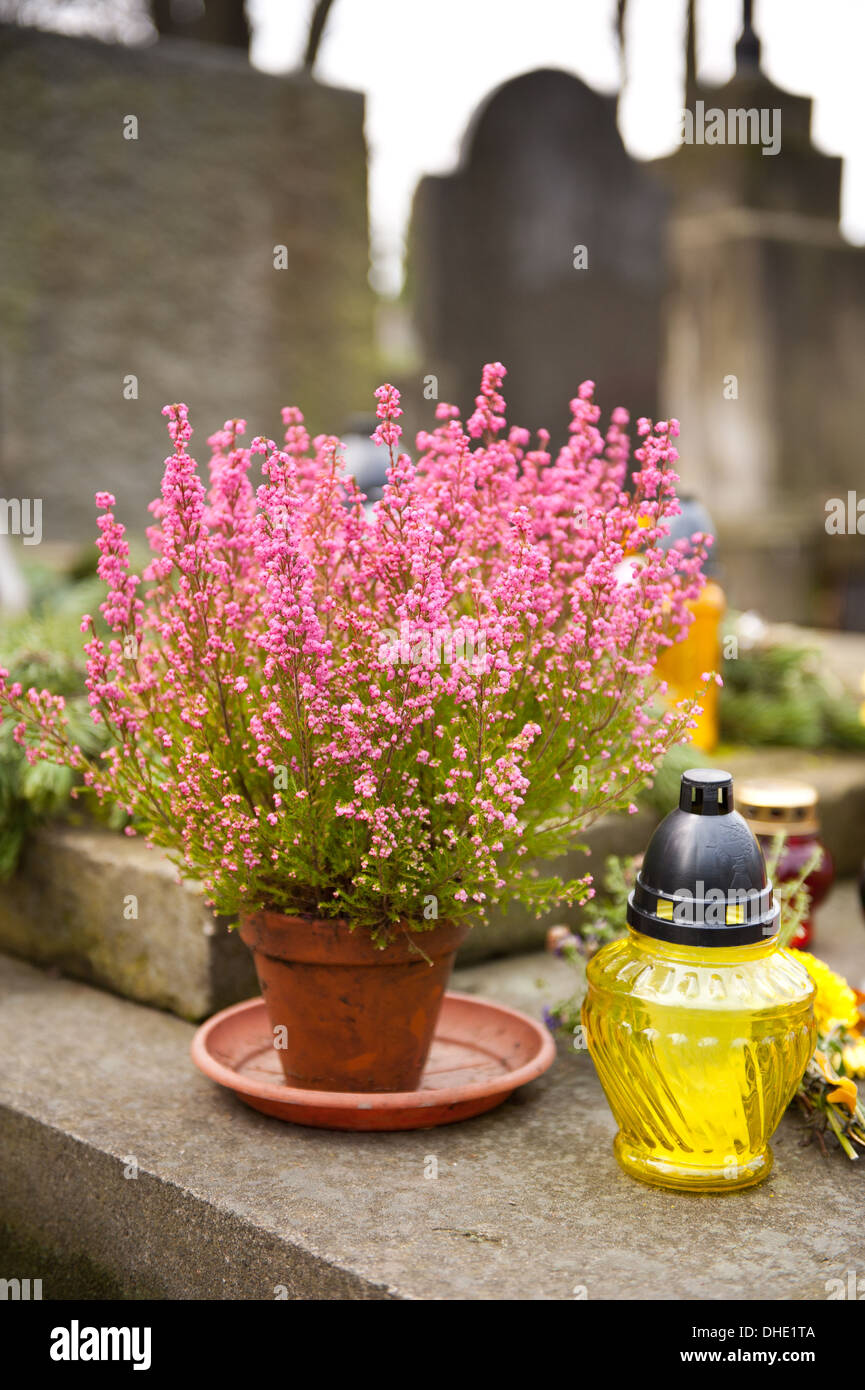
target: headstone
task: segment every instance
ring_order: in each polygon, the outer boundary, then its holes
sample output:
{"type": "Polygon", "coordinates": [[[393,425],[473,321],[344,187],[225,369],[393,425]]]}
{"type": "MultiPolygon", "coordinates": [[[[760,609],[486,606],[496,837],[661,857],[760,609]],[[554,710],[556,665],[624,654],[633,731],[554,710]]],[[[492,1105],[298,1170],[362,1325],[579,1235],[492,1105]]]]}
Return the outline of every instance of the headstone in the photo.
{"type": "Polygon", "coordinates": [[[423,179],[416,194],[410,243],[409,290],[414,302],[421,354],[421,373],[439,376],[439,396],[470,410],[485,361],[501,360],[508,369],[506,393],[511,421],[533,429],[545,425],[560,439],[567,433],[567,403],[583,379],[595,378],[603,408],[625,405],[636,414],[653,413],[656,403],[663,263],[664,192],[650,174],[627,155],[616,127],[616,98],[601,96],[577,78],[561,71],[540,69],[507,82],[492,95],[472,120],[455,173],[423,179]]]}
{"type": "Polygon", "coordinates": [[[46,541],[91,539],[95,534],[94,491],[114,491],[121,516],[139,528],[148,520],[145,504],[157,494],[169,443],[160,411],[165,402],[187,401],[200,455],[207,456],[206,437],[232,416],[247,417],[251,431],[279,438],[281,404],[299,404],[314,431],[335,431],[350,412],[368,407],[372,388],[373,298],[369,288],[364,107],[361,94],[329,88],[303,76],[272,77],[252,70],[242,52],[185,40],[163,40],[148,48],[130,48],[4,26],[0,28],[0,171],[5,192],[0,211],[0,494],[43,499],[43,534],[46,541]]]}
{"type": "Polygon", "coordinates": [[[778,135],[777,151],[763,154],[763,142],[687,143],[657,167],[668,176],[675,195],[669,230],[671,280],[666,312],[662,407],[681,418],[681,470],[686,486],[700,495],[717,524],[724,584],[733,606],[757,609],[769,618],[865,629],[865,566],[860,537],[826,535],[826,502],[856,489],[864,498],[861,433],[861,399],[865,360],[865,252],[846,244],[839,230],[841,160],[817,153],[810,142],[811,101],[776,88],[751,61],[724,88],[694,88],[691,101],[704,134],[721,111],[729,133],[736,129],[728,112],[756,112],[778,135]]]}

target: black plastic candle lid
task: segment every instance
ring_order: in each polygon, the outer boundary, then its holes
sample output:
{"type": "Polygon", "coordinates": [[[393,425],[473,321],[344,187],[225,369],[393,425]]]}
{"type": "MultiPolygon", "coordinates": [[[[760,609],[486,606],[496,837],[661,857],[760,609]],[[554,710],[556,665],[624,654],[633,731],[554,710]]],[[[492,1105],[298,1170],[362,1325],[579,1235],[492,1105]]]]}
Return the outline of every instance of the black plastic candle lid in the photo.
{"type": "Polygon", "coordinates": [[[746,820],[734,809],[733,778],[727,771],[696,768],[682,774],[678,808],[670,812],[651,837],[628,904],[627,921],[636,930],[661,940],[695,946],[724,947],[761,942],[777,933],[779,914],[760,847],[746,820]]]}

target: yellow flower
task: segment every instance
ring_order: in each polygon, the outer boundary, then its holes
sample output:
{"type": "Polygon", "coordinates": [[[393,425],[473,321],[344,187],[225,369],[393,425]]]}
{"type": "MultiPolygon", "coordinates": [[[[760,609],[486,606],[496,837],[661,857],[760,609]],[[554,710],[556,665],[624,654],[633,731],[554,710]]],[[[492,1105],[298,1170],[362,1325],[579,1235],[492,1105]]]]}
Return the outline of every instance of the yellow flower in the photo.
{"type": "Polygon", "coordinates": [[[865,1077],[865,1038],[860,1037],[843,1049],[842,1054],[845,1069],[854,1076],[865,1077]]]}
{"type": "Polygon", "coordinates": [[[856,1083],[848,1078],[842,1078],[836,1088],[829,1093],[827,1099],[831,1102],[845,1105],[852,1114],[856,1113],[858,1095],[856,1083]]]}
{"type": "Polygon", "coordinates": [[[858,1092],[856,1083],[848,1077],[839,1077],[828,1058],[818,1047],[815,1051],[809,1069],[814,1068],[833,1089],[827,1093],[827,1099],[832,1102],[846,1105],[852,1114],[856,1113],[858,1101],[858,1092]]]}
{"type": "Polygon", "coordinates": [[[803,964],[814,982],[817,991],[814,1004],[815,1018],[820,1034],[827,1034],[839,1027],[852,1028],[859,1022],[859,1013],[855,993],[841,976],[832,971],[825,963],[809,953],[794,949],[790,953],[803,964]]]}
{"type": "Polygon", "coordinates": [[[840,1078],[834,1069],[826,1055],[822,1052],[818,1046],[815,1051],[810,1065],[816,1068],[825,1080],[835,1085],[839,1084],[840,1078]]]}

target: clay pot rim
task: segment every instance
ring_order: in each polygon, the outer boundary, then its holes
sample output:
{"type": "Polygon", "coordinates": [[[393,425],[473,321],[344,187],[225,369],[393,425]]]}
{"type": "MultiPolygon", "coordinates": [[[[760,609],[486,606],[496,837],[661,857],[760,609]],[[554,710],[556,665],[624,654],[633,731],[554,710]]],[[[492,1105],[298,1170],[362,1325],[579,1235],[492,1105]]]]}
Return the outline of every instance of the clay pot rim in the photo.
{"type": "Polygon", "coordinates": [[[252,951],[275,960],[289,960],[299,963],[381,967],[402,964],[427,964],[455,953],[470,929],[467,922],[455,923],[446,919],[438,920],[424,930],[397,929],[394,935],[382,945],[376,944],[370,931],[353,925],[345,918],[306,918],[295,915],[258,910],[244,914],[239,923],[239,936],[252,951]]]}
{"type": "MultiPolygon", "coordinates": [[[[266,907],[246,908],[236,916],[238,925],[251,918],[260,916],[280,919],[287,922],[309,926],[320,926],[345,928],[353,935],[358,932],[365,933],[371,936],[370,928],[361,926],[347,917],[322,917],[309,913],[285,912],[280,908],[266,907]]],[[[394,930],[406,932],[413,935],[430,935],[439,928],[454,926],[452,918],[435,919],[433,926],[423,927],[412,927],[408,920],[403,919],[395,924],[394,930]]],[[[466,930],[470,930],[470,924],[466,924],[466,930]]]]}
{"type": "Polygon", "coordinates": [[[538,1046],[534,1056],[517,1068],[493,1078],[430,1091],[366,1092],[316,1091],[245,1078],[242,1089],[238,1089],[238,1073],[217,1060],[209,1046],[210,1033],[228,1018],[263,1002],[260,997],[243,1001],[215,1014],[197,1029],[190,1047],[191,1060],[206,1076],[241,1096],[245,1092],[264,1098],[302,1105],[314,1100],[336,1110],[356,1111],[362,1101],[369,1108],[388,1111],[407,1107],[421,1109],[513,1091],[547,1071],[556,1057],[556,1044],[548,1029],[541,1023],[520,1011],[481,996],[448,990],[445,997],[459,1002],[489,1008],[518,1021],[521,1026],[531,1025],[537,1037],[538,1046]]]}

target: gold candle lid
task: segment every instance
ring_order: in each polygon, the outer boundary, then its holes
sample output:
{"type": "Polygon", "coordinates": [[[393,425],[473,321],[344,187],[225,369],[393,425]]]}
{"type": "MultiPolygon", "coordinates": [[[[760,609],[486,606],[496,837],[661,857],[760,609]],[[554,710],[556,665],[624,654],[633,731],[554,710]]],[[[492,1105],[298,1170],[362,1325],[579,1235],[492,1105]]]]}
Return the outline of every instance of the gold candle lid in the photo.
{"type": "Polygon", "coordinates": [[[815,833],[820,829],[817,813],[818,793],[812,785],[791,780],[779,778],[752,781],[739,784],[736,790],[736,807],[749,823],[755,834],[762,835],[815,833]]]}

